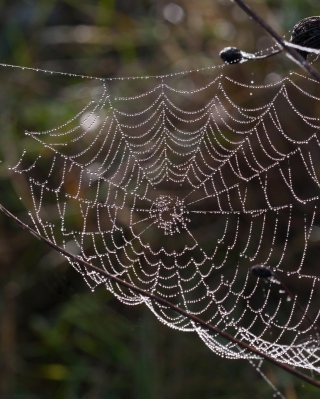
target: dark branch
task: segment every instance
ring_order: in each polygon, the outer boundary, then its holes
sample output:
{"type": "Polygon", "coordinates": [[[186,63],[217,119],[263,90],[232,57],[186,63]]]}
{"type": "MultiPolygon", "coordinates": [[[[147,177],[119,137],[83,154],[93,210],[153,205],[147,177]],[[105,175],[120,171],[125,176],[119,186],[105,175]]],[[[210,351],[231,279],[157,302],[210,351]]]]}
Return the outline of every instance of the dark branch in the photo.
{"type": "Polygon", "coordinates": [[[13,214],[0,204],[0,210],[6,215],[13,220],[25,230],[64,256],[72,262],[80,264],[86,268],[86,269],[101,275],[107,279],[117,283],[121,286],[140,294],[144,297],[148,298],[173,310],[179,314],[187,318],[199,326],[214,333],[260,357],[281,368],[289,373],[314,386],[320,388],[320,380],[319,382],[300,372],[285,363],[280,362],[263,352],[261,352],[257,349],[225,332],[194,315],[189,313],[168,301],[156,295],[135,286],[89,263],[77,256],[71,254],[65,250],[39,234],[33,229],[14,216],[13,214]]]}
{"type": "Polygon", "coordinates": [[[283,49],[290,56],[304,69],[308,72],[320,83],[320,75],[307,61],[304,56],[303,56],[296,50],[288,45],[284,39],[268,24],[255,12],[244,3],[243,0],[234,0],[243,11],[252,18],[266,31],[270,34],[283,49]]]}

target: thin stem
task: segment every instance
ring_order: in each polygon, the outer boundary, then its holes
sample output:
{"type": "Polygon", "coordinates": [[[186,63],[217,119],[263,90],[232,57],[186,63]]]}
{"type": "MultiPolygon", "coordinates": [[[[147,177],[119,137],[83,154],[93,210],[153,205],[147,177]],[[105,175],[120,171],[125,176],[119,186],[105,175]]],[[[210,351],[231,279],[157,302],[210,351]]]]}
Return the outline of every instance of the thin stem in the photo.
{"type": "Polygon", "coordinates": [[[283,38],[268,24],[255,12],[244,3],[243,0],[234,0],[241,9],[248,15],[252,18],[266,31],[278,42],[283,49],[285,51],[304,69],[308,72],[320,83],[320,75],[306,60],[306,59],[293,48],[289,46],[283,38]]]}
{"type": "MultiPolygon", "coordinates": [[[[295,297],[293,294],[281,280],[276,274],[273,274],[274,278],[279,282],[282,288],[291,299],[293,302],[294,300],[296,304],[299,309],[303,315],[309,322],[312,327],[314,324],[314,322],[309,315],[306,310],[299,302],[295,297]]],[[[320,327],[316,326],[314,326],[315,329],[319,332],[320,332],[320,327]]]]}
{"type": "Polygon", "coordinates": [[[76,256],[71,254],[64,249],[55,244],[41,235],[33,229],[21,221],[8,210],[0,204],[0,210],[11,219],[15,221],[20,226],[38,239],[57,251],[73,262],[78,263],[85,267],[86,269],[101,275],[110,280],[134,292],[138,293],[142,296],[150,299],[173,310],[179,314],[189,319],[197,325],[218,335],[246,350],[264,359],[306,382],[320,389],[320,381],[317,381],[298,371],[290,366],[275,359],[265,353],[260,351],[254,347],[236,338],[224,331],[210,324],[196,316],[191,314],[168,301],[158,296],[133,285],[95,266],[76,256]]]}
{"type": "MultiPolygon", "coordinates": [[[[256,60],[261,59],[265,59],[278,54],[282,52],[283,50],[280,49],[280,50],[273,51],[272,53],[258,56],[254,55],[252,59],[256,60]]],[[[248,59],[250,59],[249,57],[248,59]]]]}

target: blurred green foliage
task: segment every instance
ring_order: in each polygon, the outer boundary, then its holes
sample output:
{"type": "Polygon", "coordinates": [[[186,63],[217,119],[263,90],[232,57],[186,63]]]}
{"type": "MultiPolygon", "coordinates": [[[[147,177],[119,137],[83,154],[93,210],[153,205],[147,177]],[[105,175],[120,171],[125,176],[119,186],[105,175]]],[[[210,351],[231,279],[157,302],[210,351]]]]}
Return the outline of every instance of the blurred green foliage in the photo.
{"type": "MultiPolygon", "coordinates": [[[[212,399],[245,398],[270,398],[272,390],[246,361],[227,361],[217,357],[194,335],[170,330],[159,323],[147,309],[127,307],[120,304],[102,287],[92,293],[77,274],[61,257],[18,228],[4,216],[0,214],[0,319],[1,327],[0,350],[0,399],[7,399],[106,399],[132,398],[149,399],[208,398],[212,399]]],[[[162,0],[81,0],[14,0],[0,2],[0,62],[94,76],[110,77],[154,75],[205,67],[220,63],[218,53],[224,46],[233,45],[249,52],[273,45],[269,37],[238,9],[234,3],[224,0],[177,1],[177,13],[170,14],[170,2],[162,0]]],[[[8,179],[6,166],[17,160],[22,149],[28,145],[24,137],[24,130],[44,130],[68,119],[78,111],[78,104],[89,96],[94,87],[80,79],[54,77],[50,80],[39,74],[1,67],[0,116],[0,201],[23,219],[29,203],[23,179],[8,179]]],[[[319,14],[320,7],[315,0],[287,0],[282,2],[256,0],[249,3],[281,34],[291,35],[287,31],[302,17],[319,14]]],[[[285,391],[288,399],[320,397],[318,392],[267,364],[263,369],[272,382],[285,391]]],[[[260,64],[262,74],[274,71],[276,58],[260,64]]],[[[37,154],[36,146],[30,150],[37,154]]]]}

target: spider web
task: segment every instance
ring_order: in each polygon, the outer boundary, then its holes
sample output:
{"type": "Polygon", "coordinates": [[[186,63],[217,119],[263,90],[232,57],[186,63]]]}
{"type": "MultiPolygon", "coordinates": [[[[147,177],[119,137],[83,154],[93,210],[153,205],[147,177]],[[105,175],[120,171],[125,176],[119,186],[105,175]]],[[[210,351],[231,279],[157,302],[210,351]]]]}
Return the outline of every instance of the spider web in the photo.
{"type": "MultiPolygon", "coordinates": [[[[33,206],[28,214],[39,233],[76,255],[121,279],[167,300],[283,363],[320,372],[318,327],[319,313],[319,228],[320,222],[318,209],[320,180],[319,101],[319,83],[294,72],[270,84],[249,80],[243,72],[244,65],[220,67],[171,75],[130,79],[130,94],[127,80],[95,79],[101,91],[74,117],[62,125],[46,131],[25,133],[40,150],[35,158],[25,149],[18,163],[10,168],[11,172],[24,175],[28,179],[33,206]],[[257,277],[251,270],[258,265],[272,272],[268,278],[257,277]]],[[[126,305],[146,304],[159,320],[170,327],[183,331],[195,331],[213,352],[226,358],[259,359],[259,357],[194,324],[191,320],[154,301],[121,286],[69,260],[74,268],[80,272],[92,290],[102,284],[126,305]]]]}

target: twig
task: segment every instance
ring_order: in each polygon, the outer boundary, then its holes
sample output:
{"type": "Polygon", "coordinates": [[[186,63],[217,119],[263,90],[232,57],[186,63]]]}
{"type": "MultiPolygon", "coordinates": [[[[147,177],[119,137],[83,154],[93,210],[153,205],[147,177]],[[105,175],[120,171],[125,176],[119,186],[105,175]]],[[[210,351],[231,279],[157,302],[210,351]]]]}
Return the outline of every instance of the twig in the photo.
{"type": "MultiPolygon", "coordinates": [[[[307,312],[297,299],[280,278],[280,277],[271,270],[270,267],[263,265],[255,265],[251,267],[251,272],[255,277],[277,282],[292,301],[294,301],[296,305],[301,312],[304,317],[308,320],[311,326],[313,326],[315,322],[311,318],[307,312]]],[[[320,331],[320,327],[314,325],[314,329],[318,330],[319,333],[320,331]]]]}
{"type": "Polygon", "coordinates": [[[194,315],[189,313],[168,301],[158,296],[133,285],[91,264],[77,256],[71,254],[64,249],[42,236],[33,229],[21,221],[8,210],[0,204],[0,210],[11,219],[15,221],[20,226],[38,239],[57,251],[73,262],[78,263],[85,267],[86,269],[101,275],[110,280],[122,286],[171,309],[195,323],[195,324],[204,328],[220,336],[246,350],[264,359],[306,382],[320,389],[320,381],[317,381],[302,373],[296,370],[290,366],[275,359],[265,353],[261,352],[257,349],[225,332],[194,315]]]}
{"type": "Polygon", "coordinates": [[[266,31],[276,40],[283,49],[285,51],[304,69],[308,72],[320,83],[320,75],[306,60],[301,54],[293,48],[289,46],[283,38],[268,24],[254,11],[250,8],[241,0],[234,0],[241,9],[248,15],[252,18],[266,31]]]}
{"type": "MultiPolygon", "coordinates": [[[[293,302],[294,300],[296,304],[299,309],[305,318],[307,319],[311,326],[313,326],[315,322],[313,321],[307,312],[297,299],[296,301],[296,299],[295,296],[280,279],[277,275],[274,274],[274,278],[280,283],[280,285],[282,288],[291,299],[293,302]]],[[[320,331],[320,327],[318,326],[314,326],[313,328],[318,331],[318,334],[320,331]]]]}

